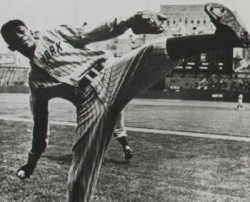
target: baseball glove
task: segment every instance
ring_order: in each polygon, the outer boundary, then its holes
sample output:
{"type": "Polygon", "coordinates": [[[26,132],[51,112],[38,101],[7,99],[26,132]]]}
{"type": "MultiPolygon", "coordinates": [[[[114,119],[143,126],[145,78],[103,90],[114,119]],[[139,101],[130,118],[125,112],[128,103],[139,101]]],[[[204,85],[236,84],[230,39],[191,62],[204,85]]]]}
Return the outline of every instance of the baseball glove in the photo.
{"type": "Polygon", "coordinates": [[[131,28],[134,34],[158,34],[163,32],[164,30],[164,28],[162,26],[163,23],[167,18],[168,17],[160,13],[155,13],[145,10],[147,11],[141,11],[136,14],[133,19],[133,24],[132,22],[131,28]]]}

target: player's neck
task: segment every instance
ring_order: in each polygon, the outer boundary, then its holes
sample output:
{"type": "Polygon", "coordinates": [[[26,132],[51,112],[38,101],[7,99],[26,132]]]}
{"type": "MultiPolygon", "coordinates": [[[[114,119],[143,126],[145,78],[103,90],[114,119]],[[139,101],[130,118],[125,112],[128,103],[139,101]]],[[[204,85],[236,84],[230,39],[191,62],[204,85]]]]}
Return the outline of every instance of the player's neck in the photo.
{"type": "Polygon", "coordinates": [[[37,43],[35,43],[34,46],[30,47],[29,49],[25,49],[20,51],[19,52],[26,57],[31,60],[33,58],[35,51],[37,43]]]}

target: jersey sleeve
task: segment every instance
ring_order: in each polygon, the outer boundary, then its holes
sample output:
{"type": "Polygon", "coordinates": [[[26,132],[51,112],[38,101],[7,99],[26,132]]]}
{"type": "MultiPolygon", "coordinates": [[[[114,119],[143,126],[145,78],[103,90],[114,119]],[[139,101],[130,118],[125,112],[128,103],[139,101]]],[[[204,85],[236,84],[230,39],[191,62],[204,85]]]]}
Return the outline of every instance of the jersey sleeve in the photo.
{"type": "Polygon", "coordinates": [[[40,97],[33,93],[31,93],[30,98],[30,106],[33,117],[34,124],[33,125],[33,136],[32,143],[31,152],[36,154],[40,154],[44,152],[47,146],[48,142],[49,133],[48,120],[48,100],[40,97]]]}
{"type": "Polygon", "coordinates": [[[83,46],[88,44],[94,42],[102,41],[117,37],[118,36],[124,33],[128,28],[126,25],[125,21],[120,21],[116,18],[111,22],[109,22],[103,23],[98,26],[91,27],[91,25],[85,24],[81,27],[77,28],[71,27],[67,25],[62,25],[57,28],[57,33],[64,39],[70,43],[74,45],[81,45],[83,46]]]}

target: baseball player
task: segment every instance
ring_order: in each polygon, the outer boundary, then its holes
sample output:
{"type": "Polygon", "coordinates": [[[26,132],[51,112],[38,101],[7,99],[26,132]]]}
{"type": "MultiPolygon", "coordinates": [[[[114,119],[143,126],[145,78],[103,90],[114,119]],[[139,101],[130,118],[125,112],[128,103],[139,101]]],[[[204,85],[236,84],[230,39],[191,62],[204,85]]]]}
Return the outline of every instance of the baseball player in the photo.
{"type": "MultiPolygon", "coordinates": [[[[125,128],[124,115],[124,111],[123,111],[118,115],[116,124],[114,132],[114,137],[121,145],[123,149],[125,160],[128,161],[133,157],[133,152],[130,146],[129,145],[127,138],[127,132],[125,128]]],[[[39,40],[41,36],[41,32],[37,30],[33,32],[31,30],[31,32],[33,36],[36,40],[39,40]]],[[[84,26],[86,25],[86,21],[83,25],[84,26]]],[[[109,55],[110,58],[113,55],[109,55]]]]}
{"type": "Polygon", "coordinates": [[[238,97],[238,101],[237,108],[239,110],[243,110],[243,96],[241,93],[238,97]]]}
{"type": "Polygon", "coordinates": [[[92,49],[89,45],[93,42],[105,40],[121,35],[130,27],[135,34],[158,34],[164,31],[161,24],[167,18],[161,14],[145,11],[139,12],[125,20],[119,20],[115,18],[113,22],[104,24],[91,30],[86,27],[75,28],[65,25],[46,30],[37,42],[31,34],[26,25],[21,20],[12,20],[3,25],[1,29],[2,36],[11,50],[20,52],[30,60],[31,68],[29,79],[29,85],[31,93],[30,102],[34,123],[32,144],[28,156],[27,163],[17,170],[17,176],[23,180],[30,177],[33,173],[41,155],[45,150],[48,143],[48,101],[55,97],[60,97],[68,100],[74,104],[77,110],[77,127],[74,140],[72,164],[69,171],[68,184],[68,202],[90,201],[96,184],[98,175],[104,155],[114,131],[118,115],[129,101],[161,79],[183,61],[183,58],[202,52],[219,48],[236,47],[249,47],[250,39],[248,32],[231,11],[222,5],[214,3],[205,4],[205,11],[210,17],[217,29],[214,34],[174,37],[165,37],[149,43],[120,58],[106,58],[104,51],[92,49]]]}

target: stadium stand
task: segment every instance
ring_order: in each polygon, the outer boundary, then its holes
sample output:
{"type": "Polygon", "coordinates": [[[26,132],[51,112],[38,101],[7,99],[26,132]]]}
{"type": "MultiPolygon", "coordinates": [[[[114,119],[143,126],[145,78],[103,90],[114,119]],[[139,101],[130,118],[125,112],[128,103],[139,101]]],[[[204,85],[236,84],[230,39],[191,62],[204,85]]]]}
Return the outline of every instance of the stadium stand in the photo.
{"type": "Polygon", "coordinates": [[[165,91],[171,90],[175,91],[179,91],[187,89],[198,90],[216,90],[229,91],[246,92],[250,92],[250,78],[222,78],[215,75],[212,76],[207,78],[194,78],[186,77],[182,78],[180,77],[166,77],[165,80],[165,91]]]}
{"type": "Polygon", "coordinates": [[[27,83],[28,82],[29,68],[19,67],[7,66],[3,66],[5,67],[0,67],[0,92],[9,93],[28,93],[29,91],[27,83]]]}
{"type": "Polygon", "coordinates": [[[0,86],[10,86],[23,85],[27,82],[29,69],[25,68],[19,68],[7,67],[4,67],[0,68],[0,86]]]}

